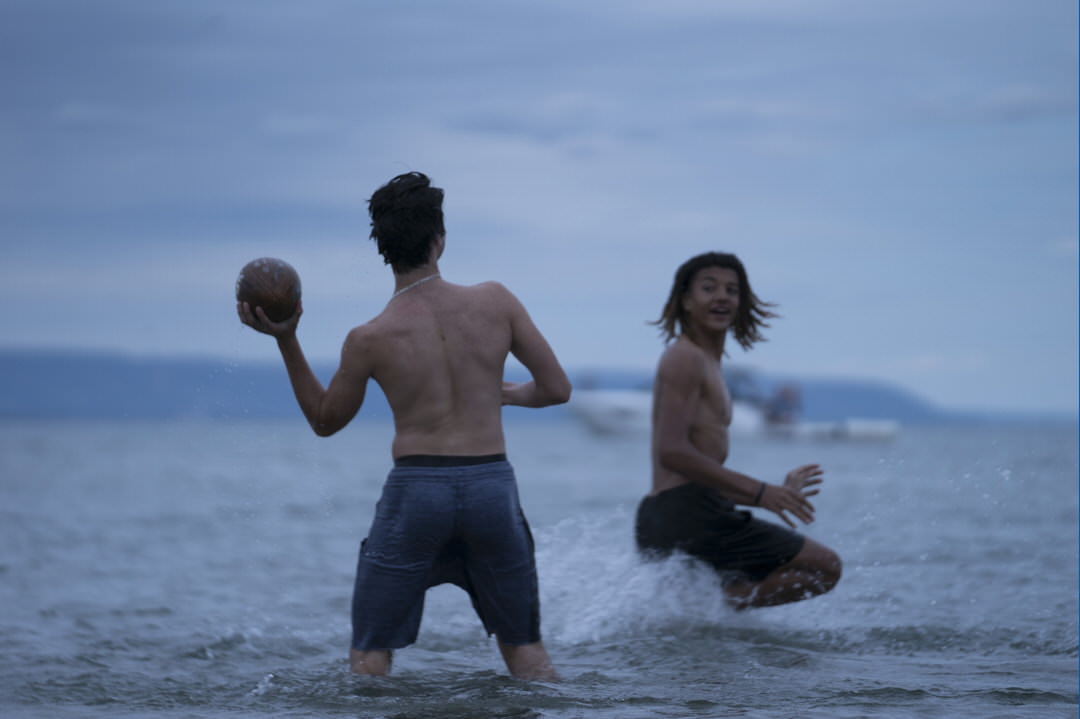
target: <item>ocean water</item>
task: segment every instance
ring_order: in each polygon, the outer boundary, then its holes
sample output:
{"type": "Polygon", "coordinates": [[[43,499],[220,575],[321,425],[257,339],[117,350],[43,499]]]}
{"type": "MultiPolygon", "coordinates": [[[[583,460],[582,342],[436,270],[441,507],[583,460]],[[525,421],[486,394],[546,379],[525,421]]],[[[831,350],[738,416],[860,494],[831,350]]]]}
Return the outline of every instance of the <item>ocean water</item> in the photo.
{"type": "Polygon", "coordinates": [[[389,465],[390,428],[386,422],[358,421],[331,439],[314,438],[299,420],[0,424],[0,716],[7,717],[822,717],[1076,717],[1078,712],[1078,438],[1076,426],[907,428],[887,444],[736,437],[730,466],[775,481],[797,464],[816,460],[827,470],[816,521],[805,532],[841,553],[846,574],[832,593],[800,604],[736,613],[723,606],[715,576],[684,557],[643,565],[632,550],[632,521],[637,502],[648,486],[647,443],[642,437],[596,438],[574,423],[514,420],[507,425],[508,448],[537,545],[545,642],[563,681],[525,682],[508,677],[494,642],[485,636],[463,592],[449,585],[430,590],[418,644],[398,652],[391,680],[348,675],[349,608],[356,554],[389,465]]]}

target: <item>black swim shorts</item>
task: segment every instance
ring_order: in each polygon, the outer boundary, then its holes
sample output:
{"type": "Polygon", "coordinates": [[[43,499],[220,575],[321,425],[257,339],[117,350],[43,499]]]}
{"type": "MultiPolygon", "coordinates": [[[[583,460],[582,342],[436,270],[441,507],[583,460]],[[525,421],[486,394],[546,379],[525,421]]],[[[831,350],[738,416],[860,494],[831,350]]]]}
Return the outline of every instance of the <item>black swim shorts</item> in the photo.
{"type": "Polygon", "coordinates": [[[487,632],[504,644],[519,645],[540,641],[539,596],[532,535],[520,506],[514,472],[504,455],[465,458],[415,455],[398,459],[386,480],[371,528],[360,549],[352,606],[353,648],[360,650],[396,649],[416,642],[427,588],[450,581],[466,590],[487,632]]]}
{"type": "Polygon", "coordinates": [[[786,528],[754,518],[751,512],[735,509],[735,505],[716,491],[695,483],[688,483],[643,498],[636,513],[635,536],[638,550],[647,557],[665,557],[677,550],[703,560],[722,572],[740,572],[759,582],[772,571],[792,560],[806,543],[804,537],[786,528]]]}

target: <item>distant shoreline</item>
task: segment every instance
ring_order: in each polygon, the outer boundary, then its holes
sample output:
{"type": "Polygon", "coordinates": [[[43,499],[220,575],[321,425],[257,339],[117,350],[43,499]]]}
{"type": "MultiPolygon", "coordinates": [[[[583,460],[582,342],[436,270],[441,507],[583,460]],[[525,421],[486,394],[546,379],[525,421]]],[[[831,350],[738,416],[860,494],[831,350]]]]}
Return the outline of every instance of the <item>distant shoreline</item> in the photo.
{"type": "MultiPolygon", "coordinates": [[[[51,350],[0,350],[0,419],[48,419],[289,418],[300,417],[283,366],[271,361],[237,361],[221,358],[178,358],[133,356],[116,353],[51,350]]],[[[800,387],[803,419],[810,421],[838,421],[852,417],[895,420],[905,425],[974,423],[1077,424],[1076,412],[986,412],[942,409],[901,388],[883,382],[774,376],[735,366],[740,381],[751,381],[758,392],[769,393],[782,383],[800,387]]],[[[570,368],[569,372],[576,388],[621,389],[647,388],[653,379],[649,371],[612,368],[570,368]]],[[[371,382],[361,418],[390,418],[389,408],[378,386],[371,382]]],[[[507,417],[520,415],[544,421],[569,417],[565,408],[551,408],[541,413],[507,407],[507,417]]],[[[333,375],[333,364],[313,363],[314,372],[326,382],[333,375]]],[[[521,370],[508,369],[511,379],[521,370]]]]}

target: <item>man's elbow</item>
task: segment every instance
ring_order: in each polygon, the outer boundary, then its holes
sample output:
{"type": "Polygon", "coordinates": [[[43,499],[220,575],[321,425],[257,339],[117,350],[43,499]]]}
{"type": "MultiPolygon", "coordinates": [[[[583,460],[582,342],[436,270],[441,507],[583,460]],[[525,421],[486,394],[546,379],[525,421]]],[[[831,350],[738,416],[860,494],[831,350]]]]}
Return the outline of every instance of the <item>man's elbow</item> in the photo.
{"type": "Polygon", "coordinates": [[[333,424],[317,420],[309,422],[310,427],[317,436],[322,437],[328,437],[333,435],[339,431],[342,427],[341,425],[333,424]]]}
{"type": "Polygon", "coordinates": [[[571,396],[572,390],[572,384],[567,379],[567,381],[560,383],[550,391],[551,404],[553,405],[564,404],[568,402],[571,396]]]}

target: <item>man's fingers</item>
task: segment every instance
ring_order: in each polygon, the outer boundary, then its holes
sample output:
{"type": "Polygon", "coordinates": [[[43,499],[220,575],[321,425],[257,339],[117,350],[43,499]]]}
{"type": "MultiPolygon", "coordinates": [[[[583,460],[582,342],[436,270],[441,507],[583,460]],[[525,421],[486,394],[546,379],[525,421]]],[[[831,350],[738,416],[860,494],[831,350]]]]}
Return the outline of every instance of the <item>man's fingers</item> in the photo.
{"type": "Polygon", "coordinates": [[[238,303],[238,314],[242,322],[243,323],[249,326],[256,327],[257,319],[252,313],[250,306],[245,302],[241,303],[238,303]]]}
{"type": "Polygon", "coordinates": [[[816,510],[812,503],[807,500],[805,495],[800,494],[795,506],[790,510],[805,523],[809,524],[813,521],[816,510]]]}
{"type": "Polygon", "coordinates": [[[238,302],[237,307],[238,314],[242,323],[260,332],[269,334],[271,330],[271,322],[261,307],[252,308],[248,302],[238,302]]]}
{"type": "Polygon", "coordinates": [[[790,490],[777,498],[779,506],[773,511],[791,528],[796,530],[797,526],[788,513],[805,524],[809,524],[814,521],[816,510],[812,503],[808,501],[807,497],[817,493],[815,489],[804,495],[790,490]]]}

